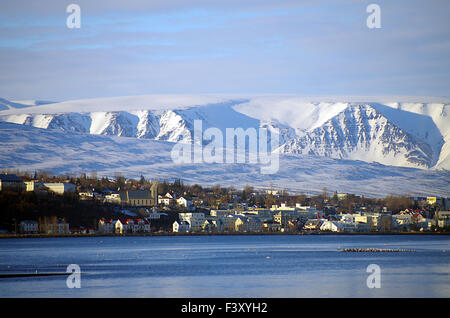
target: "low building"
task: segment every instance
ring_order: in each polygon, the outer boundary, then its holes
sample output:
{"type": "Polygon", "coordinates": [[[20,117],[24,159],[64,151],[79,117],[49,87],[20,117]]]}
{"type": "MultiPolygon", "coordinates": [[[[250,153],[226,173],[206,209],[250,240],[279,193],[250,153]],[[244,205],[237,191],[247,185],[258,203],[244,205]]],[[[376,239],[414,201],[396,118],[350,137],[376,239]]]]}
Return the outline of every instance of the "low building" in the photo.
{"type": "Polygon", "coordinates": [[[193,232],[202,230],[202,227],[206,219],[204,213],[179,213],[179,220],[183,222],[183,221],[188,223],[190,231],[194,231],[193,232]]]}
{"type": "Polygon", "coordinates": [[[281,228],[285,228],[288,227],[290,221],[297,220],[299,217],[297,212],[295,211],[279,211],[278,213],[274,214],[273,219],[276,222],[280,224],[281,228]]]}
{"type": "Polygon", "coordinates": [[[119,204],[121,202],[120,195],[119,193],[110,193],[105,195],[104,200],[105,202],[119,204]]]}
{"type": "Polygon", "coordinates": [[[183,197],[181,197],[176,200],[177,204],[186,208],[189,208],[193,205],[192,201],[187,198],[183,197]]]}
{"type": "Polygon", "coordinates": [[[308,219],[303,227],[304,231],[305,230],[317,231],[321,229],[320,228],[324,220],[320,219],[308,219]]]}
{"type": "Polygon", "coordinates": [[[326,220],[328,221],[324,221],[320,227],[320,230],[323,231],[339,232],[343,232],[343,228],[344,228],[343,224],[336,221],[330,221],[326,220]]]}
{"type": "Polygon", "coordinates": [[[189,223],[185,221],[175,221],[172,226],[173,233],[174,232],[181,232],[179,233],[189,232],[190,228],[189,223]]]}
{"type": "Polygon", "coordinates": [[[174,200],[170,197],[166,196],[159,196],[158,199],[158,204],[169,205],[171,205],[173,201],[174,200]]]}
{"type": "Polygon", "coordinates": [[[59,219],[55,217],[48,218],[44,217],[44,219],[39,222],[39,232],[45,234],[68,234],[70,233],[70,229],[69,224],[63,219],[59,219]]]}
{"type": "Polygon", "coordinates": [[[144,219],[126,219],[128,220],[121,221],[122,225],[122,233],[149,233],[150,231],[150,223],[148,220],[144,219]]]}
{"type": "Polygon", "coordinates": [[[94,192],[90,190],[86,190],[84,191],[80,191],[78,194],[80,200],[93,200],[94,198],[94,192]]]}
{"type": "Polygon", "coordinates": [[[114,220],[110,220],[100,219],[98,222],[98,232],[102,234],[110,234],[114,233],[114,224],[111,222],[114,220]]]}
{"type": "Polygon", "coordinates": [[[62,194],[70,192],[71,193],[75,193],[76,189],[76,187],[74,184],[70,183],[43,183],[43,186],[48,189],[48,191],[54,192],[54,193],[62,195],[62,194]]]}
{"type": "Polygon", "coordinates": [[[280,232],[281,230],[281,225],[278,223],[274,221],[264,221],[262,227],[264,231],[273,232],[280,232]]]}
{"type": "Polygon", "coordinates": [[[436,226],[440,228],[444,228],[450,226],[450,211],[437,211],[435,214],[436,226]]]}
{"type": "Polygon", "coordinates": [[[26,234],[34,234],[39,232],[39,224],[37,221],[31,220],[25,220],[20,222],[20,232],[26,234]]]}
{"type": "Polygon", "coordinates": [[[214,217],[224,217],[229,215],[233,215],[235,213],[234,210],[227,209],[225,210],[221,210],[213,209],[210,211],[210,215],[214,217]]]}
{"type": "Polygon", "coordinates": [[[21,178],[14,174],[0,174],[0,191],[4,190],[17,191],[22,191],[26,190],[26,185],[22,180],[21,178]]]}

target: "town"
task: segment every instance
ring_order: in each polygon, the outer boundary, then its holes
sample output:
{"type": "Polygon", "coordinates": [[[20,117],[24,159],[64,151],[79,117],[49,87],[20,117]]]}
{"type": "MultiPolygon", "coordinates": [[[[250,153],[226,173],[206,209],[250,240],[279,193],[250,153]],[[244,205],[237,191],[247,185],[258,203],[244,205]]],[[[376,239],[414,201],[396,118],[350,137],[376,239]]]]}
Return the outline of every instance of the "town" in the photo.
{"type": "Polygon", "coordinates": [[[17,173],[3,172],[0,176],[0,235],[111,235],[198,234],[202,233],[213,234],[277,233],[295,234],[342,233],[450,233],[450,198],[431,196],[418,197],[388,196],[384,198],[367,198],[356,194],[332,192],[325,188],[318,195],[291,194],[284,190],[268,189],[258,189],[248,186],[241,190],[217,185],[208,188],[197,185],[186,185],[180,180],[169,181],[147,180],[143,175],[139,180],[126,178],[118,174],[113,178],[82,175],[78,176],[51,176],[45,173],[17,173]]]}

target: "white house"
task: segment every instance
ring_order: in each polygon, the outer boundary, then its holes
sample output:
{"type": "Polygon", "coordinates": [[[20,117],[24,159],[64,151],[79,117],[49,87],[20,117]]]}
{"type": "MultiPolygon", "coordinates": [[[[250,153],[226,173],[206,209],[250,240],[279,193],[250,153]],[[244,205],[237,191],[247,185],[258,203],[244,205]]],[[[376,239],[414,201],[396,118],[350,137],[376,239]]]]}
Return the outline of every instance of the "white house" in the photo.
{"type": "Polygon", "coordinates": [[[20,232],[23,233],[38,233],[39,229],[39,226],[37,221],[29,220],[25,220],[21,222],[20,223],[20,232]]]}
{"type": "Polygon", "coordinates": [[[98,231],[99,233],[108,234],[114,234],[112,233],[122,234],[123,232],[123,228],[124,228],[122,223],[119,219],[117,220],[108,220],[100,219],[98,223],[98,231]]]}
{"type": "Polygon", "coordinates": [[[63,219],[59,219],[55,221],[49,220],[43,220],[45,221],[40,224],[41,229],[39,230],[43,233],[48,234],[66,234],[70,233],[69,223],[66,223],[63,219]]]}
{"type": "Polygon", "coordinates": [[[320,230],[323,231],[341,232],[343,229],[343,228],[342,224],[335,221],[324,221],[320,227],[320,230]]]}
{"type": "Polygon", "coordinates": [[[122,224],[122,229],[123,233],[149,233],[150,231],[150,222],[144,219],[138,219],[134,220],[132,219],[128,219],[125,221],[121,222],[122,224]]]}
{"type": "Polygon", "coordinates": [[[176,200],[178,205],[183,206],[186,208],[190,207],[191,205],[192,207],[192,201],[184,197],[181,197],[176,200]]]}
{"type": "Polygon", "coordinates": [[[173,198],[167,196],[163,196],[159,195],[158,198],[158,204],[170,205],[173,201],[173,198]]]}
{"type": "Polygon", "coordinates": [[[113,228],[114,232],[113,233],[119,234],[123,234],[123,228],[124,228],[122,223],[119,219],[117,220],[113,220],[112,223],[113,228]]]}
{"type": "Polygon", "coordinates": [[[172,226],[173,230],[173,232],[189,232],[189,223],[184,221],[180,221],[180,222],[175,221],[172,226]]]}
{"type": "Polygon", "coordinates": [[[190,231],[201,231],[203,225],[205,221],[205,217],[204,213],[179,213],[179,220],[181,221],[188,222],[190,231]]]}

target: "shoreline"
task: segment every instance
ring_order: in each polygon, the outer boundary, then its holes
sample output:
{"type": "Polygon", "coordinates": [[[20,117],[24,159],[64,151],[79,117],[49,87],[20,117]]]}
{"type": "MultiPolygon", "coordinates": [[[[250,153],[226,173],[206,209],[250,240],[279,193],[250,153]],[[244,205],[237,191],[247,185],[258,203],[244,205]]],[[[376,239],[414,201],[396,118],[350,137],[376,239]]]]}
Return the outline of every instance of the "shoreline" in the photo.
{"type": "Polygon", "coordinates": [[[450,232],[356,232],[347,232],[343,233],[337,232],[300,232],[296,233],[292,232],[238,232],[212,233],[206,233],[202,232],[194,233],[184,233],[162,232],[155,232],[153,233],[138,233],[116,234],[102,234],[98,233],[92,234],[0,234],[0,239],[25,238],[57,238],[70,237],[74,238],[87,237],[135,237],[168,236],[272,236],[281,236],[285,235],[294,236],[314,235],[312,236],[329,235],[355,236],[362,235],[417,235],[431,236],[436,235],[450,235],[450,232]]]}

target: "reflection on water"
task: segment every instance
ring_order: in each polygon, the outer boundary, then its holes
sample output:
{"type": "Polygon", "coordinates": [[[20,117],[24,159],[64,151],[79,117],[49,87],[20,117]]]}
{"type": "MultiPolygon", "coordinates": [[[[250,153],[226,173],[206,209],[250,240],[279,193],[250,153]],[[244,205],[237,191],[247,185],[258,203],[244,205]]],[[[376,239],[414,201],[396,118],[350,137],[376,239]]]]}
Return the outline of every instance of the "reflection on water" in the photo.
{"type": "Polygon", "coordinates": [[[0,239],[0,273],[61,272],[70,264],[78,264],[82,270],[80,290],[66,288],[65,277],[0,278],[0,297],[234,297],[450,297],[450,239],[445,236],[397,236],[377,235],[345,236],[333,235],[311,236],[284,236],[212,236],[158,237],[106,237],[27,239],[0,239]],[[339,248],[376,248],[413,249],[412,253],[352,253],[338,252],[339,248]],[[378,264],[381,269],[381,289],[369,289],[366,284],[367,275],[366,269],[369,264],[378,264]]]}

